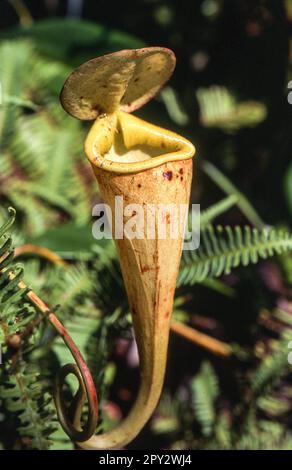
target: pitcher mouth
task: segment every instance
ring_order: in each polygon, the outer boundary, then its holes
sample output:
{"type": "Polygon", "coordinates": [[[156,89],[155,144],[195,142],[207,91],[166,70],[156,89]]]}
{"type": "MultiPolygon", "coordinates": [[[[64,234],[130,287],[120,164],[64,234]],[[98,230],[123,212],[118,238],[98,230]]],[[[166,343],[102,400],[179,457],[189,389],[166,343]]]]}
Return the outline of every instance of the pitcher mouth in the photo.
{"type": "Polygon", "coordinates": [[[95,122],[90,130],[85,142],[85,152],[89,160],[93,166],[110,172],[126,174],[140,172],[149,169],[157,167],[165,163],[192,158],[195,152],[195,147],[187,140],[177,134],[149,123],[122,111],[119,111],[112,114],[100,116],[95,122]]]}

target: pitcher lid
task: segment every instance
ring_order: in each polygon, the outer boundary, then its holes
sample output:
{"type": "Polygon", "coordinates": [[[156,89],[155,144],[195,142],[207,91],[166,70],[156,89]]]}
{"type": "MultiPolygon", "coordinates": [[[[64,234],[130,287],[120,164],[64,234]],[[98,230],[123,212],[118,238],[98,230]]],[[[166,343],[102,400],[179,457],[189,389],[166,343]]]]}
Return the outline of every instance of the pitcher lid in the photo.
{"type": "Polygon", "coordinates": [[[174,53],[169,49],[161,47],[149,47],[140,49],[123,50],[95,58],[86,62],[75,69],[68,77],[59,96],[63,107],[71,115],[82,120],[92,120],[105,113],[111,113],[118,109],[129,113],[141,107],[155,96],[172,75],[176,61],[174,53]]]}

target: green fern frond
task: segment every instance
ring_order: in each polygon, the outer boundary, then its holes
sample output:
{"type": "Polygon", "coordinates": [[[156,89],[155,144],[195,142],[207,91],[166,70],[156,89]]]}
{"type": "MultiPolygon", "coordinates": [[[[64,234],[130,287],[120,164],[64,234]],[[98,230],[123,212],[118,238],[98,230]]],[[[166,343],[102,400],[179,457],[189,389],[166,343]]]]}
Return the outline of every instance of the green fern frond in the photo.
{"type": "Polygon", "coordinates": [[[90,216],[93,193],[96,189],[93,176],[86,170],[82,144],[84,131],[80,122],[70,119],[58,104],[58,92],[68,72],[68,68],[61,63],[51,60],[45,60],[37,54],[33,45],[27,41],[3,41],[0,47],[0,77],[2,88],[3,101],[0,107],[1,172],[0,179],[0,193],[5,204],[15,206],[19,213],[18,224],[24,224],[25,232],[35,236],[42,234],[52,225],[57,226],[64,217],[79,224],[87,223],[90,216]],[[26,113],[28,104],[30,112],[26,113]]]}
{"type": "Polygon", "coordinates": [[[207,127],[216,127],[228,132],[232,132],[244,127],[253,127],[261,122],[266,118],[267,112],[266,106],[260,102],[248,101],[241,103],[237,103],[234,97],[230,94],[226,88],[214,85],[207,89],[201,88],[196,93],[200,108],[200,116],[202,124],[207,127]]]}
{"type": "Polygon", "coordinates": [[[24,81],[19,79],[19,69],[24,77],[29,73],[30,61],[32,50],[31,46],[25,43],[9,41],[2,42],[0,49],[0,76],[1,90],[0,121],[0,135],[1,147],[5,144],[8,137],[10,137],[13,131],[15,122],[20,113],[20,108],[8,102],[5,102],[5,98],[11,96],[20,97],[24,97],[24,81]]]}
{"type": "Polygon", "coordinates": [[[23,171],[31,178],[36,178],[41,176],[47,169],[51,153],[54,149],[53,130],[49,122],[40,118],[39,114],[37,113],[30,115],[20,116],[13,136],[11,140],[10,148],[15,157],[14,168],[17,161],[19,168],[23,171]]]}
{"type": "Polygon", "coordinates": [[[7,196],[9,200],[17,209],[19,214],[21,214],[24,220],[23,225],[25,233],[32,233],[36,236],[42,234],[48,226],[53,225],[58,223],[59,215],[58,211],[49,207],[36,196],[27,191],[26,192],[25,183],[21,184],[19,181],[11,182],[7,196]]]}
{"type": "Polygon", "coordinates": [[[0,227],[0,237],[2,237],[10,228],[13,224],[15,220],[15,218],[16,212],[14,208],[10,207],[8,209],[10,216],[6,222],[0,227]]]}
{"type": "Polygon", "coordinates": [[[210,363],[204,362],[201,367],[199,374],[194,379],[191,384],[193,396],[193,405],[196,413],[196,417],[202,428],[203,436],[210,436],[213,430],[216,418],[215,407],[215,401],[219,393],[218,380],[216,375],[210,363]]]}
{"type": "Polygon", "coordinates": [[[10,336],[21,333],[32,320],[38,317],[38,314],[33,306],[27,302],[26,295],[29,289],[21,289],[17,286],[23,278],[24,268],[17,264],[14,264],[13,259],[14,252],[11,237],[6,234],[7,230],[11,227],[15,217],[15,210],[10,208],[11,216],[7,221],[0,229],[0,327],[1,337],[3,342],[2,349],[3,354],[5,355],[7,348],[5,344],[6,339],[10,336]],[[14,275],[14,279],[9,276],[12,271],[14,275]]]}
{"type": "Polygon", "coordinates": [[[124,313],[126,312],[127,308],[126,296],[124,288],[119,264],[114,244],[110,242],[103,246],[95,245],[93,249],[95,258],[93,264],[93,268],[94,276],[99,279],[103,279],[101,283],[96,283],[94,293],[94,298],[98,307],[105,314],[112,315],[114,311],[121,308],[124,313]],[[115,296],[113,297],[112,293],[113,285],[115,290],[115,296]]]}
{"type": "Polygon", "coordinates": [[[292,318],[290,313],[280,308],[275,308],[273,311],[273,317],[277,320],[279,321],[287,327],[292,328],[292,318]]]}
{"type": "Polygon", "coordinates": [[[252,432],[248,432],[241,437],[235,444],[235,449],[238,450],[292,450],[292,437],[291,433],[284,428],[280,423],[268,421],[260,421],[259,426],[252,432]]]}
{"type": "Polygon", "coordinates": [[[289,413],[290,409],[290,405],[288,401],[285,401],[273,396],[269,395],[270,396],[264,396],[259,398],[257,402],[258,408],[270,416],[276,417],[280,417],[282,415],[286,413],[289,413]]]}
{"type": "Polygon", "coordinates": [[[151,422],[151,427],[156,434],[169,434],[175,432],[179,429],[179,425],[180,401],[175,399],[168,394],[164,393],[161,398],[159,404],[156,414],[156,419],[151,422]]]}
{"type": "Polygon", "coordinates": [[[8,374],[2,382],[4,384],[0,386],[0,394],[1,398],[4,402],[6,409],[15,416],[19,420],[18,431],[19,435],[25,437],[28,447],[35,449],[44,450],[49,448],[50,444],[49,436],[55,430],[54,421],[54,415],[50,406],[50,398],[46,392],[44,385],[40,380],[38,369],[23,362],[18,368],[17,372],[8,374]],[[30,442],[27,442],[28,438],[30,442]]]}
{"type": "Polygon", "coordinates": [[[67,307],[71,304],[76,302],[80,296],[84,296],[89,295],[93,288],[93,284],[91,275],[89,271],[82,262],[78,264],[64,270],[63,271],[63,275],[60,282],[58,286],[58,290],[60,290],[59,301],[61,301],[63,307],[67,307]]]}
{"type": "Polygon", "coordinates": [[[49,449],[50,441],[49,436],[55,430],[54,421],[55,417],[53,412],[51,398],[48,394],[46,384],[40,377],[40,368],[37,364],[33,366],[28,361],[28,355],[33,346],[33,334],[20,341],[16,352],[11,350],[9,339],[15,335],[20,335],[32,321],[37,320],[38,314],[33,306],[28,303],[26,296],[28,289],[19,288],[19,283],[23,277],[23,268],[13,263],[13,249],[11,237],[7,235],[7,230],[10,229],[15,217],[15,211],[10,209],[11,216],[0,229],[0,337],[3,363],[0,369],[0,389],[1,405],[6,414],[10,415],[12,420],[16,421],[16,427],[19,436],[25,438],[22,446],[37,449],[49,449]],[[10,277],[12,272],[15,277],[10,277]],[[16,359],[12,360],[13,354],[16,359]]]}
{"type": "Polygon", "coordinates": [[[181,265],[181,269],[178,284],[193,284],[197,282],[201,282],[207,278],[215,278],[220,276],[229,274],[233,268],[236,268],[241,265],[246,266],[251,263],[257,263],[259,259],[265,259],[276,254],[281,254],[292,249],[292,236],[285,231],[273,229],[265,229],[261,231],[247,226],[243,228],[238,226],[234,228],[229,226],[223,227],[219,226],[215,228],[209,226],[201,231],[201,243],[198,250],[184,252],[181,265]]]}
{"type": "Polygon", "coordinates": [[[280,379],[286,374],[291,366],[288,361],[288,356],[289,350],[288,345],[292,338],[291,332],[289,330],[281,336],[280,340],[276,342],[276,346],[272,350],[263,360],[253,374],[251,381],[251,389],[256,397],[262,397],[273,389],[278,384],[280,379]]]}

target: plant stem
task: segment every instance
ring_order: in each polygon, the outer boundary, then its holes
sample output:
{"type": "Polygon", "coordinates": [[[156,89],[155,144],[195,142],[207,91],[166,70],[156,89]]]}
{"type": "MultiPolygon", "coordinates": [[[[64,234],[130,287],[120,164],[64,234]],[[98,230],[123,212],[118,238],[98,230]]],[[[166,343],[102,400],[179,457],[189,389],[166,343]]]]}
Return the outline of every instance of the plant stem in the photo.
{"type": "Polygon", "coordinates": [[[8,0],[8,1],[14,9],[17,14],[19,18],[20,25],[24,27],[27,27],[32,25],[33,23],[33,19],[28,8],[22,0],[8,0]]]}
{"type": "Polygon", "coordinates": [[[171,329],[172,331],[186,339],[216,355],[220,356],[224,358],[229,358],[232,354],[232,349],[230,345],[207,335],[202,333],[195,329],[177,321],[172,320],[171,325],[171,329]]]}
{"type": "Polygon", "coordinates": [[[237,196],[238,200],[237,204],[243,213],[252,224],[257,228],[262,229],[267,226],[257,213],[248,200],[234,185],[221,171],[210,162],[205,160],[201,164],[204,172],[227,194],[237,196]]]}
{"type": "Polygon", "coordinates": [[[58,255],[52,251],[45,247],[40,246],[32,244],[24,244],[24,245],[14,249],[14,258],[18,257],[26,253],[29,253],[36,254],[50,261],[54,264],[59,265],[66,265],[66,262],[58,255]]]}

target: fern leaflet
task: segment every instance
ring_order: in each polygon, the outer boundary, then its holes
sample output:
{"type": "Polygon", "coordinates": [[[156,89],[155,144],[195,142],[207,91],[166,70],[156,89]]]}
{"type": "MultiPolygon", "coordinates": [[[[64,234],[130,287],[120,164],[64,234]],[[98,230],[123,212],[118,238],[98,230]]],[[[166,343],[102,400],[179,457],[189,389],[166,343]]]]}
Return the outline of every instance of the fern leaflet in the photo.
{"type": "Polygon", "coordinates": [[[260,230],[247,226],[243,228],[238,226],[234,228],[228,226],[224,227],[220,226],[215,227],[209,226],[201,231],[201,244],[198,250],[190,251],[185,251],[182,259],[181,268],[178,285],[193,284],[204,281],[207,278],[215,278],[224,274],[226,275],[230,273],[232,269],[241,265],[246,266],[251,263],[256,264],[260,258],[264,259],[275,254],[281,254],[292,249],[292,236],[287,232],[281,230],[271,229],[266,229],[260,230]]]}

